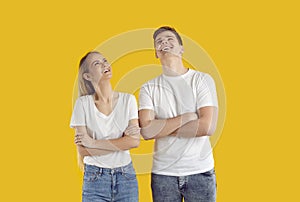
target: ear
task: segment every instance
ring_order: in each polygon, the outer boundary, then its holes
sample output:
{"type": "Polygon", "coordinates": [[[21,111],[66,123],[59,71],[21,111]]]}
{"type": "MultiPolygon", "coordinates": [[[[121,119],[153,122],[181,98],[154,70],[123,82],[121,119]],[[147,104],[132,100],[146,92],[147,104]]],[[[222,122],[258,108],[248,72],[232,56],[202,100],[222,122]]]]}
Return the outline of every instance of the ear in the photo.
{"type": "Polygon", "coordinates": [[[184,49],[182,45],[181,46],[180,54],[183,54],[184,53],[184,49]]]}
{"type": "Polygon", "coordinates": [[[90,81],[91,81],[91,77],[90,77],[89,73],[84,73],[83,76],[84,79],[90,81]]]}
{"type": "Polygon", "coordinates": [[[157,51],[155,49],[155,57],[158,58],[157,51]]]}

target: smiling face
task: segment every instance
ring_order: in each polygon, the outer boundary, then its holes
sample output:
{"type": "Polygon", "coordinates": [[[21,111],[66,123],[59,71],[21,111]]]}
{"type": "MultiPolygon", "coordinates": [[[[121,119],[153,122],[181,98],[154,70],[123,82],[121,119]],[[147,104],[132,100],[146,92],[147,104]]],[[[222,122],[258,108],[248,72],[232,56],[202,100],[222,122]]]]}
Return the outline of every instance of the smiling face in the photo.
{"type": "Polygon", "coordinates": [[[89,54],[86,60],[88,68],[88,72],[84,73],[83,75],[84,79],[96,84],[103,80],[106,80],[111,78],[112,76],[112,72],[111,67],[107,60],[99,53],[92,53],[90,54],[89,54]]]}
{"type": "Polygon", "coordinates": [[[181,56],[183,52],[183,46],[181,45],[180,44],[174,33],[170,31],[163,31],[157,35],[154,41],[155,51],[156,49],[156,54],[158,58],[163,58],[164,56],[168,56],[173,55],[181,57],[181,56]]]}

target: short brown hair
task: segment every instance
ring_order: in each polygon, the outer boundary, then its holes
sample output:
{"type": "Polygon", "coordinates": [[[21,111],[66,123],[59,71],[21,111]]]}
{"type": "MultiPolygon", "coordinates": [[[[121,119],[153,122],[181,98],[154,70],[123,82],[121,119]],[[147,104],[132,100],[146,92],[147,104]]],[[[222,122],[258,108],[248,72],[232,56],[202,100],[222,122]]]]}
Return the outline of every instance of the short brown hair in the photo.
{"type": "Polygon", "coordinates": [[[167,26],[163,26],[159,28],[154,32],[153,37],[154,41],[158,34],[159,34],[165,31],[170,31],[174,34],[175,34],[176,37],[180,45],[184,45],[183,44],[182,40],[180,36],[174,28],[167,26]]]}

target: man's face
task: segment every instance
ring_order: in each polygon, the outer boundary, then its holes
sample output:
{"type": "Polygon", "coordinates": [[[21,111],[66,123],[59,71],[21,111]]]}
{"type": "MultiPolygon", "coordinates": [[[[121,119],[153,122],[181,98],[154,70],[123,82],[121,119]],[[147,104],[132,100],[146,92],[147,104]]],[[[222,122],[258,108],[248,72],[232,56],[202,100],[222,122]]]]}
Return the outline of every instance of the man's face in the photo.
{"type": "Polygon", "coordinates": [[[175,34],[170,31],[164,31],[157,35],[155,39],[154,44],[156,50],[156,54],[158,58],[162,58],[163,57],[171,54],[177,56],[181,57],[182,53],[183,53],[183,49],[182,45],[180,45],[175,35],[175,34]]]}

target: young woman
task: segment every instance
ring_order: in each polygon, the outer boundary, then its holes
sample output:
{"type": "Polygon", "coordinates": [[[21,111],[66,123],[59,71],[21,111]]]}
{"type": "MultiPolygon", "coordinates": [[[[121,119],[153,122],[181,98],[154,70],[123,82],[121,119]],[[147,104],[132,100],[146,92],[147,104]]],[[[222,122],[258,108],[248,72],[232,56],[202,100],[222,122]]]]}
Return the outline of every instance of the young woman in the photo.
{"type": "Polygon", "coordinates": [[[140,139],[140,129],[138,125],[138,114],[136,101],[134,95],[113,91],[110,81],[112,74],[112,68],[103,55],[98,52],[89,52],[81,59],[78,77],[79,93],[79,97],[76,101],[71,120],[71,127],[75,129],[75,143],[77,147],[79,155],[83,157],[84,169],[84,175],[82,197],[82,202],[101,201],[109,201],[132,202],[138,201],[138,188],[135,171],[132,165],[129,149],[138,147],[140,139]]]}

